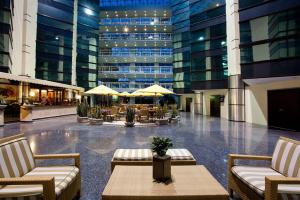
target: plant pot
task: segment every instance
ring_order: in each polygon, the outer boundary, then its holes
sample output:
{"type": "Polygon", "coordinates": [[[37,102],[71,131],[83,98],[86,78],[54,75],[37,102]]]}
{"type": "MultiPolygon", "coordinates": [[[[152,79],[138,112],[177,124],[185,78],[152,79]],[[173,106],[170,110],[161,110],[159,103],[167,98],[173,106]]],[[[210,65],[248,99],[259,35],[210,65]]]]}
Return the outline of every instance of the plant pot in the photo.
{"type": "Polygon", "coordinates": [[[156,119],[155,122],[157,125],[168,125],[169,121],[168,118],[163,118],[165,119],[156,119]]]}
{"type": "Polygon", "coordinates": [[[157,180],[155,181],[163,182],[168,181],[171,177],[171,156],[167,155],[163,156],[159,156],[155,155],[154,157],[153,155],[153,179],[157,180]]]}
{"type": "Polygon", "coordinates": [[[125,122],[125,127],[134,127],[135,122],[125,122]]]}
{"type": "Polygon", "coordinates": [[[173,118],[170,118],[170,123],[178,123],[179,119],[177,116],[173,118]]]}
{"type": "Polygon", "coordinates": [[[89,121],[88,117],[83,117],[77,116],[77,122],[82,123],[88,123],[89,121]]]}
{"type": "Polygon", "coordinates": [[[89,124],[92,125],[102,125],[103,123],[103,119],[89,118],[89,124]]]}

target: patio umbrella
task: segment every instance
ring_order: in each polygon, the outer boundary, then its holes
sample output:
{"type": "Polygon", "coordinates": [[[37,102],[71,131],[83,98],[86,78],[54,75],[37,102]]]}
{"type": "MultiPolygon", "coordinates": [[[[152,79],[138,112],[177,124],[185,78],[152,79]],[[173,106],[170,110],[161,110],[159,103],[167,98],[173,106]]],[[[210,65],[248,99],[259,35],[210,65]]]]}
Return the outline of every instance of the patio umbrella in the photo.
{"type": "Polygon", "coordinates": [[[125,91],[126,92],[122,92],[120,95],[120,96],[127,97],[131,97],[133,95],[125,91]]]}
{"type": "Polygon", "coordinates": [[[149,87],[142,89],[141,92],[149,93],[160,94],[174,94],[173,92],[167,89],[160,86],[160,85],[154,84],[156,85],[153,85],[149,87]]]}
{"type": "Polygon", "coordinates": [[[151,93],[139,91],[138,90],[134,92],[131,94],[131,95],[135,97],[149,97],[160,96],[164,96],[162,94],[158,93],[154,94],[156,93],[151,93]]]}
{"type": "Polygon", "coordinates": [[[102,85],[99,86],[94,88],[84,93],[84,94],[91,95],[120,95],[120,93],[106,86],[102,85]]]}
{"type": "Polygon", "coordinates": [[[142,92],[147,93],[154,93],[155,95],[154,94],[155,98],[155,102],[156,102],[156,98],[158,95],[158,94],[162,95],[169,94],[174,94],[173,92],[167,89],[160,86],[161,85],[154,84],[156,85],[153,85],[149,87],[142,89],[141,93],[142,92]]]}
{"type": "MultiPolygon", "coordinates": [[[[103,95],[108,97],[108,96],[116,95],[120,95],[120,93],[106,86],[102,85],[99,86],[94,88],[84,93],[86,95],[103,95]]],[[[107,99],[107,104],[108,102],[108,98],[107,99]]]]}

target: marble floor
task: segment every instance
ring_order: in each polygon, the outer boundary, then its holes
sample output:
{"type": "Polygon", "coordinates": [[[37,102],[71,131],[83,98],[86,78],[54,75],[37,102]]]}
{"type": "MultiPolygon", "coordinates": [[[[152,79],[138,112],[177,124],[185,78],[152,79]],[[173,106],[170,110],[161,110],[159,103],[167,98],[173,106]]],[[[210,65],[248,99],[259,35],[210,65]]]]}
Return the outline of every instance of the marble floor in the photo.
{"type": "MultiPolygon", "coordinates": [[[[30,123],[17,123],[9,124],[0,129],[0,137],[12,135],[23,132],[29,138],[30,144],[34,152],[39,154],[56,153],[64,153],[79,152],[81,155],[82,179],[82,200],[99,200],[106,183],[110,175],[110,163],[113,153],[116,148],[148,148],[150,140],[152,136],[161,136],[170,137],[173,141],[175,148],[186,148],[190,150],[197,160],[197,163],[205,165],[221,184],[226,188],[226,176],[227,154],[232,153],[271,155],[275,144],[279,136],[286,136],[300,140],[300,133],[275,130],[270,130],[265,127],[243,123],[236,123],[216,118],[205,117],[197,115],[182,113],[182,121],[178,124],[173,124],[169,126],[153,127],[144,127],[126,128],[118,126],[114,127],[110,126],[92,126],[76,123],[76,116],[68,116],[64,117],[40,120],[30,123]]],[[[65,161],[48,161],[40,164],[60,164],[65,163],[65,161]]]]}

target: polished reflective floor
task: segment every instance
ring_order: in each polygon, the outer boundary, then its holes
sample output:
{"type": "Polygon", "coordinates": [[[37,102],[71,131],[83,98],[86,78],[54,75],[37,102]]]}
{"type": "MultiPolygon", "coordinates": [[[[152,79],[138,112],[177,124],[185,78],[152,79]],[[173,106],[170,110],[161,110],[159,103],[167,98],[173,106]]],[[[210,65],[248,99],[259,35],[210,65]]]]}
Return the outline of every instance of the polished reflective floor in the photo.
{"type": "MultiPolygon", "coordinates": [[[[23,132],[29,138],[30,144],[34,152],[38,154],[79,152],[81,155],[82,179],[82,199],[87,200],[99,200],[106,183],[110,175],[110,163],[113,153],[116,148],[149,148],[149,144],[152,136],[162,136],[169,137],[173,140],[174,148],[186,148],[190,150],[195,157],[198,164],[205,165],[221,184],[226,187],[226,179],[227,153],[234,153],[271,155],[275,144],[279,136],[285,136],[300,140],[300,133],[267,129],[266,127],[242,123],[235,123],[220,119],[182,113],[182,118],[180,123],[168,126],[154,127],[140,127],[130,128],[106,126],[93,126],[76,123],[76,116],[71,116],[40,120],[33,123],[20,123],[8,124],[4,128],[0,128],[0,137],[8,136],[23,132]]],[[[40,163],[41,165],[50,164],[62,164],[70,161],[48,161],[40,163]]],[[[260,164],[268,164],[266,163],[257,163],[260,164]]]]}

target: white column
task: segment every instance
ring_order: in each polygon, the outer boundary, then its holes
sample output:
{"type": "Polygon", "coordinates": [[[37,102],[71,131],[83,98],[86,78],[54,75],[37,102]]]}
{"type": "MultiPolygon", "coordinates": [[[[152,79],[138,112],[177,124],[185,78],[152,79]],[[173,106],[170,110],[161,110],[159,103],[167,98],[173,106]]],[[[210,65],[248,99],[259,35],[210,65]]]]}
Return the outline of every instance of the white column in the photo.
{"type": "Polygon", "coordinates": [[[37,25],[37,21],[38,1],[36,0],[24,0],[24,13],[23,26],[22,39],[22,70],[21,74],[35,78],[36,53],[36,47],[37,25]]]}
{"type": "Polygon", "coordinates": [[[195,101],[194,110],[195,114],[199,114],[203,115],[203,92],[199,91],[195,91],[195,101]]]}
{"type": "Polygon", "coordinates": [[[77,78],[76,69],[77,61],[76,63],[77,53],[77,27],[78,9],[78,0],[74,0],[74,6],[73,23],[73,32],[72,49],[72,71],[71,84],[73,85],[77,85],[77,78]]]}
{"type": "Polygon", "coordinates": [[[240,43],[239,17],[238,8],[238,0],[226,0],[226,15],[227,37],[227,45],[228,61],[229,83],[229,100],[228,104],[229,108],[229,120],[234,121],[245,121],[244,112],[245,112],[244,93],[244,85],[241,79],[240,53],[239,45],[240,43]]]}

